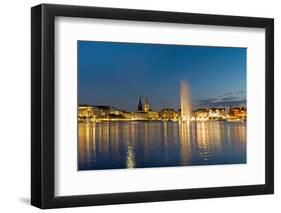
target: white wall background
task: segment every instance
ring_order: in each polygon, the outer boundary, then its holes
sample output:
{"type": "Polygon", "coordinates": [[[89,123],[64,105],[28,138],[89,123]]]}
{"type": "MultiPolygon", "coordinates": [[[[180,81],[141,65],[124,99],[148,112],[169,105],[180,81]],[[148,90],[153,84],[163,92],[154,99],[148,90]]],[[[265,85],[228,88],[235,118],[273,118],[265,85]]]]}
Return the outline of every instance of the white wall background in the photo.
{"type": "MultiPolygon", "coordinates": [[[[1,1],[0,24],[1,29],[0,38],[0,95],[1,99],[0,110],[0,126],[0,170],[0,212],[39,212],[40,210],[29,205],[30,189],[30,7],[43,2],[36,0],[23,1],[21,0],[1,1]]],[[[281,15],[280,11],[281,5],[278,0],[251,1],[241,0],[234,0],[230,1],[220,0],[205,1],[201,0],[156,0],[152,1],[138,0],[109,0],[105,1],[99,0],[45,0],[44,3],[50,3],[113,7],[119,7],[141,9],[164,10],[188,12],[218,14],[252,16],[269,17],[275,17],[275,109],[281,109],[281,99],[280,92],[281,75],[278,71],[281,67],[279,59],[281,53],[280,39],[281,35],[281,15]]],[[[180,212],[231,212],[277,212],[281,205],[281,170],[280,166],[281,158],[281,147],[279,143],[281,136],[279,129],[281,125],[280,118],[280,110],[276,110],[275,117],[275,195],[256,196],[229,198],[208,199],[152,203],[119,205],[49,210],[53,212],[90,212],[94,211],[105,212],[146,212],[150,211],[169,212],[175,211],[180,212]]]]}

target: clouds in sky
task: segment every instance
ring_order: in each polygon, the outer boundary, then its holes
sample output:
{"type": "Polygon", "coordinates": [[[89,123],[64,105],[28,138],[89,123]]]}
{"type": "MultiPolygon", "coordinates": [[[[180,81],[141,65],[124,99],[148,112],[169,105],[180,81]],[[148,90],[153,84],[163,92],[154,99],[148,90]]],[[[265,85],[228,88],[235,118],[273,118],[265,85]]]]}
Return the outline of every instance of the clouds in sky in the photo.
{"type": "Polygon", "coordinates": [[[220,107],[239,106],[245,106],[246,104],[246,91],[244,90],[239,90],[241,91],[233,92],[227,92],[222,94],[215,98],[210,98],[200,99],[196,100],[196,105],[202,107],[220,107]]]}

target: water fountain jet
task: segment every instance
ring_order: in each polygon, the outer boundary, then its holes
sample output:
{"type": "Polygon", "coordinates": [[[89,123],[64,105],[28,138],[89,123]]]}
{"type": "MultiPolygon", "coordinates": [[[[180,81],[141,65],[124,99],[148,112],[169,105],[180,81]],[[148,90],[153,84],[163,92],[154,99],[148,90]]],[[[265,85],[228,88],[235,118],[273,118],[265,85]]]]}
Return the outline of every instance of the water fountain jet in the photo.
{"type": "Polygon", "coordinates": [[[181,112],[181,116],[180,121],[185,122],[190,121],[191,117],[191,101],[190,101],[188,85],[186,81],[181,81],[180,84],[180,98],[181,112]]]}

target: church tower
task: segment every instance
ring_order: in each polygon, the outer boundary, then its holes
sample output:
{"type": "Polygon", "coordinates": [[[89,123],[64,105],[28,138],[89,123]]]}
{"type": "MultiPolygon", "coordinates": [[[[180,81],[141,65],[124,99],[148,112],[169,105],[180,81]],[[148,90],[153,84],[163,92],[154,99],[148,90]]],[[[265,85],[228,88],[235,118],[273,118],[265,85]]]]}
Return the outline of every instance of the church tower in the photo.
{"type": "Polygon", "coordinates": [[[146,97],[144,104],[143,111],[146,112],[150,111],[150,107],[148,101],[148,100],[146,97]]]}
{"type": "Polygon", "coordinates": [[[141,97],[139,97],[138,111],[143,111],[142,100],[141,102],[141,97]]]}

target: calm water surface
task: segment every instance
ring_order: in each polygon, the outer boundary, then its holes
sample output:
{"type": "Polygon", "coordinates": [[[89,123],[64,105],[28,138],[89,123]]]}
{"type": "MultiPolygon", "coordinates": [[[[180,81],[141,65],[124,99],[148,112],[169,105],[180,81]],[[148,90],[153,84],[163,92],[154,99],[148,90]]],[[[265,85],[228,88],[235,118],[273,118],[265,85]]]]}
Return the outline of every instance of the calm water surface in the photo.
{"type": "Polygon", "coordinates": [[[78,170],[85,170],[109,169],[132,168],[159,167],[176,166],[204,165],[225,164],[239,164],[246,163],[246,122],[228,122],[224,121],[183,123],[173,122],[153,122],[134,121],[130,122],[118,122],[78,123],[78,170]]]}

